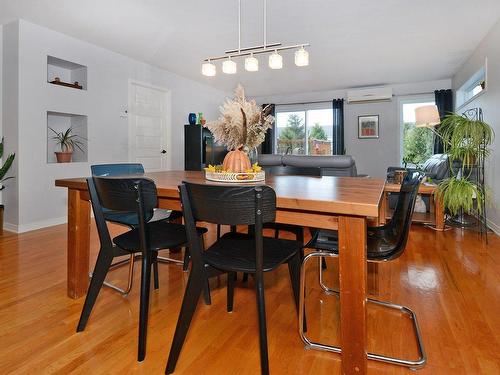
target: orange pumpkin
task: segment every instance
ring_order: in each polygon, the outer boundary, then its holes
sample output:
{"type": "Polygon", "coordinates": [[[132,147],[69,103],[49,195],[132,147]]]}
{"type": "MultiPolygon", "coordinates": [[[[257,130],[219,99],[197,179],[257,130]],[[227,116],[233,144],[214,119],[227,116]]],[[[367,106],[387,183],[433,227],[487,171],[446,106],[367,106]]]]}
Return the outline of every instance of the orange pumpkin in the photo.
{"type": "Polygon", "coordinates": [[[223,163],[223,171],[229,171],[234,173],[238,173],[245,172],[251,168],[251,164],[250,160],[245,152],[241,151],[241,147],[236,150],[230,151],[225,157],[223,163]]]}

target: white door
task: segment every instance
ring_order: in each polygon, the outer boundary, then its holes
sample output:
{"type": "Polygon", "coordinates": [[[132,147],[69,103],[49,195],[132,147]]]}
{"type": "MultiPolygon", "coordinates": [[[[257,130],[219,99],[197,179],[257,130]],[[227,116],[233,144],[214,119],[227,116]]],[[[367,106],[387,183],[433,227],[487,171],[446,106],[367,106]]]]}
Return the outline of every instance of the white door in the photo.
{"type": "Polygon", "coordinates": [[[168,169],[169,165],[168,132],[170,109],[169,107],[170,95],[168,91],[159,88],[151,87],[135,82],[130,82],[129,87],[129,158],[130,162],[142,163],[146,171],[159,171],[168,169]]]}

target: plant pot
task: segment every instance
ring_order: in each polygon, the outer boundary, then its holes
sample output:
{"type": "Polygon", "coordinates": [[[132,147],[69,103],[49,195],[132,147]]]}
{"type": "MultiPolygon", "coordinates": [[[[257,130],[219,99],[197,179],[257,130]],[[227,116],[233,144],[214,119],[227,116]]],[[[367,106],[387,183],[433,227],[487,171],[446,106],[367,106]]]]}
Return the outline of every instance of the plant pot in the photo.
{"type": "Polygon", "coordinates": [[[55,152],[56,158],[58,163],[67,163],[71,162],[72,158],[72,151],[68,151],[64,152],[60,151],[62,152],[55,152]]]}

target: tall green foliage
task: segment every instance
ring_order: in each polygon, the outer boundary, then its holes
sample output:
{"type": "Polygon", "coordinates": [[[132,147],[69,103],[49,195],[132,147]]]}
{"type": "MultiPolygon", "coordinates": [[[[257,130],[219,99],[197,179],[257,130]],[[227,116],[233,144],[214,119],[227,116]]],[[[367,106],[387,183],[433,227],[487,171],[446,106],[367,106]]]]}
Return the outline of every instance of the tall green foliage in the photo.
{"type": "Polygon", "coordinates": [[[295,148],[304,148],[305,132],[305,127],[303,123],[303,119],[299,115],[295,114],[289,114],[287,121],[287,126],[280,132],[278,142],[278,147],[280,152],[286,152],[291,151],[295,148]]]}
{"type": "MultiPolygon", "coordinates": [[[[5,176],[11,167],[13,163],[15,157],[15,153],[9,155],[5,161],[0,169],[0,190],[2,190],[6,187],[3,184],[4,181],[14,178],[12,176],[10,177],[5,177],[5,176]]],[[[4,139],[2,138],[0,145],[0,158],[4,157],[3,156],[4,150],[4,139]]]]}
{"type": "Polygon", "coordinates": [[[445,207],[449,210],[452,215],[457,215],[462,211],[470,214],[476,210],[481,215],[485,197],[485,188],[470,178],[474,166],[481,165],[489,154],[489,148],[494,138],[494,131],[488,124],[480,120],[472,120],[463,115],[451,114],[442,121],[439,131],[443,140],[444,150],[449,156],[451,171],[452,175],[439,184],[437,193],[441,198],[445,207]],[[458,168],[452,167],[458,163],[458,168]]]}
{"type": "Polygon", "coordinates": [[[318,123],[315,123],[313,127],[310,129],[309,134],[309,139],[322,140],[328,140],[327,135],[325,131],[322,126],[318,123]]]}
{"type": "Polygon", "coordinates": [[[418,128],[414,126],[414,123],[404,123],[403,132],[403,161],[407,164],[412,164],[419,166],[432,155],[433,147],[433,134],[428,128],[418,128]]]}

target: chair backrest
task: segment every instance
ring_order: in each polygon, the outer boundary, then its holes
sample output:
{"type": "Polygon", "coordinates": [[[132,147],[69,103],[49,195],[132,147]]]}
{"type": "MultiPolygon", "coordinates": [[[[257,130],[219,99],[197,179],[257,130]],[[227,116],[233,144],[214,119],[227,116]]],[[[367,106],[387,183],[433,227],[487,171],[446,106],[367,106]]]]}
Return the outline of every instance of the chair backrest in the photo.
{"type": "Polygon", "coordinates": [[[420,172],[412,172],[406,174],[402,183],[394,213],[392,218],[388,224],[384,228],[384,244],[392,244],[391,248],[379,249],[368,249],[369,253],[375,254],[379,253],[381,257],[386,258],[387,260],[396,258],[404,252],[408,238],[413,216],[416,198],[418,194],[418,190],[424,174],[420,172]]]}
{"type": "Polygon", "coordinates": [[[111,210],[115,212],[134,213],[137,215],[137,220],[141,234],[141,242],[144,241],[143,248],[146,248],[145,237],[143,238],[142,233],[146,233],[146,223],[153,217],[153,210],[157,205],[157,192],[155,184],[151,179],[137,177],[135,178],[99,177],[95,176],[87,179],[87,183],[89,188],[89,192],[101,243],[111,246],[111,240],[104,216],[104,210],[111,210]]]}
{"type": "Polygon", "coordinates": [[[256,224],[256,213],[257,195],[260,195],[262,207],[261,217],[263,223],[275,221],[276,203],[276,196],[274,190],[268,186],[263,185],[255,186],[240,186],[214,185],[198,184],[183,182],[187,192],[193,217],[195,221],[203,221],[216,224],[229,225],[252,225],[256,224]]]}
{"type": "Polygon", "coordinates": [[[187,235],[190,245],[190,250],[193,261],[193,269],[203,267],[202,254],[202,243],[196,231],[196,221],[203,221],[216,224],[233,225],[255,225],[254,237],[255,241],[257,274],[262,272],[263,262],[263,223],[275,221],[276,211],[276,195],[273,189],[265,185],[253,186],[246,186],[208,185],[183,182],[183,184],[179,187],[187,235]]]}
{"type": "Polygon", "coordinates": [[[144,168],[142,164],[138,163],[120,163],[116,164],[99,164],[91,166],[91,170],[92,176],[113,176],[136,175],[141,175],[145,173],[144,168]]]}

